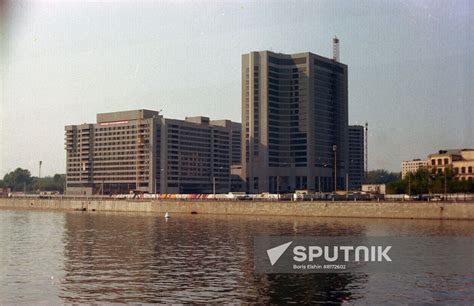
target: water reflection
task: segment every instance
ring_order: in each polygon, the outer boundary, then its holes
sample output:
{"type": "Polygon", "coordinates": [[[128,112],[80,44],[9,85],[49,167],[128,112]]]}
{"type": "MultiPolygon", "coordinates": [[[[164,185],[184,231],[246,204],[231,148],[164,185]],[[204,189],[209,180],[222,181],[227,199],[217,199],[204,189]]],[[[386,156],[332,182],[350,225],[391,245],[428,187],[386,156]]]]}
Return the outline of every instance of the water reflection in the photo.
{"type": "Polygon", "coordinates": [[[94,300],[113,302],[210,302],[254,302],[258,296],[260,302],[304,301],[307,297],[310,301],[341,301],[352,297],[347,287],[356,276],[347,274],[327,275],[258,275],[254,274],[253,247],[253,236],[265,234],[298,235],[361,235],[366,227],[357,223],[349,227],[337,222],[319,222],[316,227],[313,220],[301,219],[289,221],[285,219],[213,216],[193,216],[175,215],[167,222],[163,217],[144,215],[71,213],[66,215],[65,234],[65,275],[61,297],[68,302],[83,302],[94,300]]]}
{"type": "Polygon", "coordinates": [[[63,277],[62,261],[63,243],[64,214],[51,212],[16,211],[0,210],[0,304],[6,303],[13,304],[24,303],[33,304],[39,302],[60,304],[58,283],[63,277]]]}
{"type": "Polygon", "coordinates": [[[345,236],[386,235],[419,236],[474,236],[474,222],[465,221],[403,220],[270,217],[203,215],[174,215],[167,221],[160,215],[129,213],[0,211],[0,303],[77,303],[106,302],[175,303],[198,302],[275,303],[358,302],[376,304],[392,301],[399,303],[426,302],[465,303],[472,304],[474,293],[472,275],[446,275],[332,274],[259,274],[254,272],[253,237],[260,235],[308,236],[345,236]]]}

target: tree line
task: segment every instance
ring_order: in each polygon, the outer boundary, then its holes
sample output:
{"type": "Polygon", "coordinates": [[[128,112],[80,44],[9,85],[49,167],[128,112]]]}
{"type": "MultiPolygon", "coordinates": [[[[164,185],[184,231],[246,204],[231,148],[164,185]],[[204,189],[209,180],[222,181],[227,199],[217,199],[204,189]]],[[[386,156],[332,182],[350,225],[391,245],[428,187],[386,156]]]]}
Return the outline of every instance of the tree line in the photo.
{"type": "Polygon", "coordinates": [[[441,194],[445,192],[450,193],[474,193],[474,180],[456,180],[456,174],[453,170],[448,168],[445,173],[441,172],[435,173],[430,172],[426,169],[420,169],[414,173],[408,173],[405,178],[394,181],[387,184],[387,193],[400,194],[408,194],[412,195],[436,193],[441,194]]]}
{"type": "Polygon", "coordinates": [[[403,179],[401,179],[401,173],[392,172],[382,169],[372,170],[367,173],[365,184],[386,184],[387,193],[394,194],[407,194],[414,195],[434,193],[441,194],[445,192],[445,188],[447,193],[474,193],[474,180],[456,180],[456,174],[453,169],[446,169],[446,176],[444,172],[436,173],[432,173],[425,169],[421,169],[414,173],[410,173],[403,179]]]}
{"type": "Polygon", "coordinates": [[[2,180],[0,180],[0,187],[6,187],[10,188],[14,192],[26,192],[28,193],[42,191],[54,191],[63,192],[65,183],[65,174],[56,174],[53,176],[48,176],[40,178],[32,176],[30,171],[27,169],[18,168],[6,174],[5,174],[2,180]]]}
{"type": "MultiPolygon", "coordinates": [[[[434,193],[444,193],[446,188],[447,193],[474,193],[474,180],[469,180],[463,181],[455,179],[455,172],[451,169],[447,169],[446,174],[442,173],[432,173],[425,169],[421,169],[414,173],[410,173],[403,179],[401,179],[401,173],[391,172],[381,169],[372,170],[367,173],[366,184],[386,184],[387,188],[387,193],[394,194],[410,194],[412,195],[434,193]]],[[[17,192],[59,191],[63,193],[65,184],[65,174],[56,174],[53,176],[48,176],[41,178],[31,176],[31,172],[27,169],[18,168],[6,174],[0,182],[0,187],[9,187],[12,191],[17,192]]]]}

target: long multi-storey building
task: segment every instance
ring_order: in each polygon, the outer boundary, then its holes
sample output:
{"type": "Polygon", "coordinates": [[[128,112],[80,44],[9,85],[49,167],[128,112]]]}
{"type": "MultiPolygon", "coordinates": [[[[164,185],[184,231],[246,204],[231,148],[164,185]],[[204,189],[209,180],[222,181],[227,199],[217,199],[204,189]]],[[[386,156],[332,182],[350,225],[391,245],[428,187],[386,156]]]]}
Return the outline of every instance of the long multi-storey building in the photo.
{"type": "Polygon", "coordinates": [[[364,180],[364,155],[364,127],[359,125],[350,125],[348,128],[348,137],[349,159],[348,165],[349,169],[348,176],[348,188],[351,190],[360,190],[364,180]]]}
{"type": "Polygon", "coordinates": [[[402,161],[402,179],[403,179],[410,173],[415,173],[419,170],[422,169],[427,168],[427,162],[426,160],[416,159],[412,159],[414,160],[410,160],[402,161]]]}
{"type": "Polygon", "coordinates": [[[68,194],[121,193],[127,193],[132,190],[139,190],[154,193],[199,193],[228,192],[231,186],[230,169],[232,164],[240,164],[240,142],[241,124],[225,120],[210,121],[208,117],[190,117],[185,120],[166,119],[157,112],[148,110],[135,110],[131,111],[97,114],[97,124],[66,125],[66,150],[67,162],[66,181],[68,194]]]}
{"type": "Polygon", "coordinates": [[[286,192],[301,189],[313,191],[332,191],[336,188],[345,190],[345,179],[348,167],[348,70],[346,65],[334,60],[310,53],[303,53],[287,55],[268,51],[260,51],[242,55],[242,177],[246,184],[246,190],[251,193],[268,192],[286,192]]]}

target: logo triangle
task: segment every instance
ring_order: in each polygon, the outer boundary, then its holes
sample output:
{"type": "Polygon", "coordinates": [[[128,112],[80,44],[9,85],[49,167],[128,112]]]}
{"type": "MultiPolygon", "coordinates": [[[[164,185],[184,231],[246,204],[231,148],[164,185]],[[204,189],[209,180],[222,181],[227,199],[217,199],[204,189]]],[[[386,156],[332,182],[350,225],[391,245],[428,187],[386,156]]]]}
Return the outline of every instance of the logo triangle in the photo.
{"type": "Polygon", "coordinates": [[[283,254],[292,243],[294,241],[290,241],[290,242],[283,244],[273,248],[267,250],[267,254],[270,260],[271,265],[273,266],[283,254]]]}

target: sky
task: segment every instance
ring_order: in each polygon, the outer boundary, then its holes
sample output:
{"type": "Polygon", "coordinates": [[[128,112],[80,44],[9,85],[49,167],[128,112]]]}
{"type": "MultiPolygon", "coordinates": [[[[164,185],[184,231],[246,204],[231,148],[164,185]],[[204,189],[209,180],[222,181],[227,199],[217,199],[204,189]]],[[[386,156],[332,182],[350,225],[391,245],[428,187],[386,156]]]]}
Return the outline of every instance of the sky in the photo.
{"type": "Polygon", "coordinates": [[[161,110],[165,117],[182,119],[186,116],[204,115],[214,119],[241,121],[241,55],[253,51],[269,50],[281,53],[311,52],[327,57],[332,57],[332,38],[336,35],[340,39],[341,59],[349,68],[349,124],[369,123],[369,169],[385,169],[399,172],[401,160],[422,158],[441,149],[452,148],[474,148],[474,36],[474,1],[427,1],[421,0],[379,1],[330,1],[28,1],[0,2],[0,81],[0,177],[18,167],[30,169],[33,176],[38,176],[38,161],[42,161],[42,176],[65,172],[64,125],[95,122],[97,113],[135,109],[161,110]]]}

